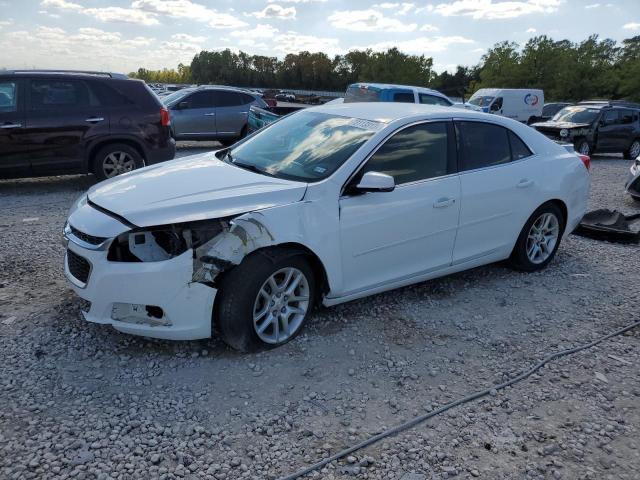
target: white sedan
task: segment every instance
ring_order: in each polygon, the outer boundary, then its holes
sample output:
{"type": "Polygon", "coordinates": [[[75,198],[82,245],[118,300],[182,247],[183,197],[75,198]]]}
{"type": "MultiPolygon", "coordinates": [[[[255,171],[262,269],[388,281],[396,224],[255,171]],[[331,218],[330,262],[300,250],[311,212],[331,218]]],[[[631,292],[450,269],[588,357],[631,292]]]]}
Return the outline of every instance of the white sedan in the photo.
{"type": "Polygon", "coordinates": [[[585,212],[590,183],[589,159],[570,152],[529,127],[503,117],[437,106],[384,103],[351,103],[310,108],[285,117],[230,148],[155,165],[97,184],[74,204],[65,228],[66,243],[65,274],[76,293],[91,303],[84,315],[88,321],[110,325],[123,332],[165,339],[197,339],[210,337],[215,326],[224,341],[240,351],[283,344],[299,333],[314,304],[332,305],[502,260],[525,272],[543,269],[553,258],[563,237],[574,230],[585,212]]]}

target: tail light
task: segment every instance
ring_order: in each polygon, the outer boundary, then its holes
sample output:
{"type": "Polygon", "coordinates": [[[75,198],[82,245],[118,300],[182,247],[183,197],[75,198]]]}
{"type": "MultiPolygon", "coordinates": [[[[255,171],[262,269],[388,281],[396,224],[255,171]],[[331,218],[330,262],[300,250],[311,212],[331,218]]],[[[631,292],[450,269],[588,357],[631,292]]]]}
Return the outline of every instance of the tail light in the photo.
{"type": "Polygon", "coordinates": [[[584,155],[580,154],[577,156],[579,156],[587,170],[590,170],[590,158],[588,155],[584,155]]]}
{"type": "Polygon", "coordinates": [[[168,109],[163,107],[160,111],[161,123],[162,126],[170,126],[170,115],[168,109]]]}

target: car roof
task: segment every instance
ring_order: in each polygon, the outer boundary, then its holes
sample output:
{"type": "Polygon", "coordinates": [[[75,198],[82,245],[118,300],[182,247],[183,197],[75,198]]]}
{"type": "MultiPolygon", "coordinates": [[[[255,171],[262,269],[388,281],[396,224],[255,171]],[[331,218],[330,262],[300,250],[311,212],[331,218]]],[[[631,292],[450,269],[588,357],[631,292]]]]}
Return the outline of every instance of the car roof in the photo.
{"type": "Polygon", "coordinates": [[[447,106],[410,103],[378,102],[353,102],[355,103],[329,104],[305,109],[305,111],[312,111],[386,123],[390,123],[397,120],[419,116],[426,118],[462,118],[488,120],[497,120],[498,116],[447,106]]]}
{"type": "Polygon", "coordinates": [[[368,86],[381,89],[411,89],[419,92],[426,93],[435,94],[443,97],[447,97],[439,91],[424,87],[414,86],[398,84],[374,83],[366,82],[357,82],[350,85],[348,87],[357,86],[368,86]]]}
{"type": "Polygon", "coordinates": [[[23,70],[0,70],[0,75],[5,76],[9,75],[24,76],[83,76],[123,79],[130,79],[127,75],[113,72],[91,71],[69,70],[56,70],[27,69],[23,70]]]}

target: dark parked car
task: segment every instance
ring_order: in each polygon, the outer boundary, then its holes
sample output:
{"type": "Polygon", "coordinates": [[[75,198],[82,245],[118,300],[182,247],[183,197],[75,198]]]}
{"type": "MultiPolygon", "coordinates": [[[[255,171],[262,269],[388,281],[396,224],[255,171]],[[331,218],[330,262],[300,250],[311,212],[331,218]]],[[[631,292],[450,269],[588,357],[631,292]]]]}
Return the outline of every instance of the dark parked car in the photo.
{"type": "Polygon", "coordinates": [[[175,142],[170,136],[168,112],[144,82],[128,78],[124,75],[96,72],[44,71],[1,71],[0,76],[0,178],[13,178],[48,175],[93,173],[101,180],[151,164],[171,159],[175,156],[175,142]]]}
{"type": "Polygon", "coordinates": [[[564,143],[572,143],[578,153],[585,155],[590,155],[595,152],[602,153],[623,153],[626,158],[636,158],[640,153],[640,104],[618,101],[589,101],[566,107],[559,111],[550,121],[532,124],[534,128],[553,140],[564,143]]]}
{"type": "Polygon", "coordinates": [[[180,140],[217,140],[226,145],[234,143],[248,133],[247,123],[250,106],[254,105],[263,108],[267,107],[265,101],[257,94],[248,90],[223,86],[201,86],[190,88],[186,88],[162,98],[164,105],[170,109],[172,118],[172,132],[175,139],[180,140]]]}

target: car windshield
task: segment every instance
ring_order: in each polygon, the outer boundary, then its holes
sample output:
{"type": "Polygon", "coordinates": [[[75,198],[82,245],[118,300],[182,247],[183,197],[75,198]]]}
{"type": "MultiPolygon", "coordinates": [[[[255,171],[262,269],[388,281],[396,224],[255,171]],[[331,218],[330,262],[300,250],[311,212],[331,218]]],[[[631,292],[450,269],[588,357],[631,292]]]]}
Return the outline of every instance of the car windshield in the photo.
{"type": "Polygon", "coordinates": [[[384,124],[377,122],[316,112],[300,111],[279,120],[231,150],[226,159],[240,167],[249,169],[280,178],[308,182],[318,181],[329,176],[338,168],[384,124]]]}
{"type": "Polygon", "coordinates": [[[344,103],[367,102],[378,102],[380,95],[380,90],[372,88],[363,86],[354,85],[349,87],[348,86],[344,99],[344,103]]]}
{"type": "Polygon", "coordinates": [[[561,110],[553,117],[553,121],[560,122],[585,123],[590,123],[594,121],[600,113],[599,109],[580,107],[566,107],[561,110]]]}
{"type": "Polygon", "coordinates": [[[181,90],[172,93],[168,95],[161,98],[161,101],[166,105],[170,105],[182,98],[189,92],[185,90],[181,90]]]}
{"type": "Polygon", "coordinates": [[[495,97],[491,96],[474,96],[467,102],[469,103],[480,107],[484,107],[489,106],[495,97]]]}

